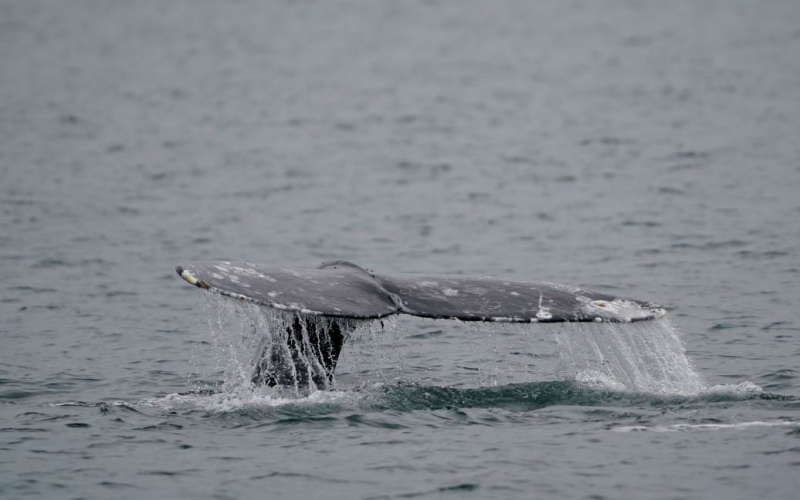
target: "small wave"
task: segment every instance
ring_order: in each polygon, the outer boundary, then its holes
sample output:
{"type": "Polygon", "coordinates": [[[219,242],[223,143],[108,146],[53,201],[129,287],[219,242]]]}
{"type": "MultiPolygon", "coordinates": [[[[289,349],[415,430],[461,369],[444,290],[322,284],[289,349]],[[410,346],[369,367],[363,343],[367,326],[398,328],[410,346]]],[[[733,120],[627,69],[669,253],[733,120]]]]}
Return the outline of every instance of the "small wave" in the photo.
{"type": "Polygon", "coordinates": [[[399,411],[432,410],[447,408],[490,408],[494,407],[525,411],[558,404],[594,405],[609,399],[624,399],[626,394],[594,390],[569,381],[554,381],[467,389],[435,386],[427,386],[414,383],[399,383],[395,385],[376,384],[347,391],[314,391],[305,396],[285,395],[267,390],[232,393],[195,392],[169,395],[141,400],[135,405],[173,411],[201,410],[217,413],[224,413],[258,409],[281,415],[289,413],[335,413],[347,408],[371,411],[399,411]]]}
{"type": "Polygon", "coordinates": [[[139,401],[136,405],[163,409],[168,411],[183,410],[189,411],[198,409],[216,413],[224,413],[253,408],[269,408],[334,405],[340,407],[353,402],[360,397],[360,393],[348,391],[314,391],[304,396],[288,395],[273,392],[254,390],[256,391],[239,391],[235,393],[229,393],[221,392],[217,393],[209,392],[176,393],[156,398],[149,398],[139,401]]]}
{"type": "Polygon", "coordinates": [[[614,381],[587,374],[587,379],[580,381],[567,380],[472,388],[429,386],[408,382],[392,384],[374,384],[350,390],[315,391],[303,396],[282,393],[271,389],[259,389],[234,393],[202,391],[144,399],[133,406],[156,408],[169,411],[192,411],[199,410],[219,414],[244,411],[265,418],[291,415],[316,416],[338,413],[346,409],[365,411],[403,411],[436,410],[450,408],[500,408],[512,411],[531,411],[555,405],[582,406],[597,406],[606,405],[625,406],[646,405],[656,407],[707,401],[738,401],[752,399],[793,399],[789,397],[769,394],[751,382],[722,386],[714,386],[704,393],[688,395],[635,392],[626,390],[614,381]]]}
{"type": "MultiPolygon", "coordinates": [[[[768,399],[780,397],[776,395],[765,394],[762,387],[750,381],[745,381],[735,384],[723,384],[711,386],[704,389],[688,391],[674,391],[652,392],[653,395],[668,396],[678,396],[697,397],[704,400],[729,399],[746,399],[754,397],[764,396],[768,399]]],[[[578,373],[574,378],[575,383],[584,387],[601,391],[630,392],[622,383],[600,372],[589,370],[578,373]]]]}
{"type": "Polygon", "coordinates": [[[588,381],[567,380],[547,382],[537,382],[465,389],[409,384],[387,385],[374,388],[369,396],[360,401],[361,407],[368,403],[373,409],[406,410],[454,408],[502,408],[513,411],[530,411],[555,405],[578,406],[594,406],[611,405],[624,407],[642,405],[660,407],[700,402],[740,401],[754,399],[777,400],[793,400],[793,397],[765,393],[756,385],[749,382],[727,386],[716,386],[707,392],[688,394],[667,394],[629,391],[616,382],[599,376],[588,381]]]}
{"type": "Polygon", "coordinates": [[[612,430],[616,432],[634,432],[645,431],[661,433],[672,432],[681,432],[697,430],[715,430],[740,429],[758,427],[800,427],[800,421],[779,420],[777,421],[755,421],[724,424],[726,423],[702,424],[677,424],[666,426],[624,426],[614,427],[612,430]]]}
{"type": "Polygon", "coordinates": [[[59,402],[49,403],[48,406],[57,407],[93,407],[98,405],[98,403],[88,403],[81,401],[67,401],[63,402],[59,402]]]}
{"type": "Polygon", "coordinates": [[[763,394],[764,392],[762,387],[750,381],[744,381],[737,384],[729,384],[715,385],[702,392],[702,394],[707,396],[714,395],[718,395],[740,397],[749,397],[763,394]]]}

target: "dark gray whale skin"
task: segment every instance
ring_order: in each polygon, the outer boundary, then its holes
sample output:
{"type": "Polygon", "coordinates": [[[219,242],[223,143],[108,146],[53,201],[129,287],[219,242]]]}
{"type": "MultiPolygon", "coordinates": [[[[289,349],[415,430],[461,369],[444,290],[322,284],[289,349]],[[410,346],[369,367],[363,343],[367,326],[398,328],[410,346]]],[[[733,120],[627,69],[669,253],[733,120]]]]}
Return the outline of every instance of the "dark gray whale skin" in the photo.
{"type": "Polygon", "coordinates": [[[255,385],[309,387],[312,381],[316,388],[330,388],[338,357],[348,333],[333,321],[324,332],[319,324],[306,320],[310,316],[368,320],[401,313],[437,319],[520,323],[587,322],[628,322],[652,319],[666,315],[665,309],[654,303],[622,298],[558,284],[525,282],[486,277],[437,276],[410,274],[386,275],[376,273],[346,261],[329,261],[314,269],[297,269],[221,261],[183,263],[175,269],[183,279],[196,286],[227,296],[296,314],[285,333],[288,350],[262,348],[251,380],[255,385]],[[310,356],[314,356],[313,367],[306,364],[310,356]]]}
{"type": "Polygon", "coordinates": [[[191,284],[225,295],[278,309],[304,314],[359,319],[378,319],[389,315],[402,313],[437,319],[523,323],[534,322],[627,322],[653,319],[665,315],[665,310],[655,303],[623,298],[559,284],[516,281],[489,277],[472,277],[405,274],[379,274],[346,261],[329,261],[314,269],[294,269],[257,264],[207,261],[182,264],[175,268],[179,275],[191,284]]]}

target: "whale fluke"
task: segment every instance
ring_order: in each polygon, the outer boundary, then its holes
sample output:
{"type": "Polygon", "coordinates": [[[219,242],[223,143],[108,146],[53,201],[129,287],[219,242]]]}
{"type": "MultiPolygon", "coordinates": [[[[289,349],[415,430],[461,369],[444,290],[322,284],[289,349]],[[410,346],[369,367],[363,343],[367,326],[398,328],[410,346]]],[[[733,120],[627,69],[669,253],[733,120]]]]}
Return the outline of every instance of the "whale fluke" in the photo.
{"type": "Polygon", "coordinates": [[[183,279],[198,287],[227,296],[291,313],[293,318],[282,334],[283,344],[264,344],[257,355],[252,381],[256,385],[307,387],[329,388],[341,348],[352,328],[350,320],[375,320],[396,314],[408,314],[427,318],[516,323],[591,322],[629,322],[653,319],[666,315],[666,310],[656,303],[625,298],[557,284],[517,281],[486,277],[404,274],[391,275],[379,274],[346,261],[329,261],[314,269],[297,269],[240,262],[205,261],[182,264],[175,269],[183,279]],[[312,321],[313,317],[330,318],[331,321],[312,321]]]}
{"type": "Polygon", "coordinates": [[[517,281],[488,277],[465,277],[448,275],[378,274],[346,261],[327,262],[315,269],[296,269],[248,263],[236,263],[221,261],[183,263],[176,268],[179,275],[189,283],[217,293],[277,309],[311,315],[358,319],[377,319],[399,313],[438,319],[522,323],[541,322],[627,322],[653,319],[665,315],[665,310],[658,304],[610,295],[558,284],[517,281]]]}

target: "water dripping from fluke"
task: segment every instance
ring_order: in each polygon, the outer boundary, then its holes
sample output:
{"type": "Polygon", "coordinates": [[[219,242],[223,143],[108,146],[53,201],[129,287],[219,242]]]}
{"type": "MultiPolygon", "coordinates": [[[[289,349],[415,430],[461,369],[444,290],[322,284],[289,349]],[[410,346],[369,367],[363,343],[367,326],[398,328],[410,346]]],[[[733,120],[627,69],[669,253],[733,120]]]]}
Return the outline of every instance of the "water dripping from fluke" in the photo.
{"type": "Polygon", "coordinates": [[[567,323],[548,325],[559,346],[563,370],[576,381],[588,386],[620,391],[633,391],[659,394],[696,395],[711,389],[704,377],[694,368],[683,347],[678,330],[665,317],[653,320],[631,323],[567,323]]]}
{"type": "MultiPolygon", "coordinates": [[[[241,401],[268,396],[277,398],[306,397],[313,392],[336,390],[335,367],[347,339],[362,337],[373,340],[383,333],[386,320],[360,320],[309,315],[270,308],[247,302],[233,300],[214,294],[202,294],[207,297],[208,327],[217,373],[222,375],[221,394],[241,401]]],[[[601,390],[626,391],[671,395],[697,395],[711,389],[703,377],[692,365],[684,350],[677,330],[665,317],[656,320],[627,323],[564,323],[547,325],[557,343],[562,375],[581,385],[601,390]]],[[[533,329],[541,327],[534,325],[521,326],[517,328],[533,329]]],[[[725,390],[716,386],[715,391],[725,390]]]]}
{"type": "MultiPolygon", "coordinates": [[[[214,372],[223,378],[218,388],[222,394],[239,401],[246,402],[255,398],[273,397],[277,400],[307,396],[315,392],[336,390],[335,369],[344,345],[347,341],[364,337],[375,337],[375,331],[393,327],[392,320],[363,320],[312,315],[289,311],[282,311],[248,302],[234,300],[214,294],[205,294],[206,300],[208,345],[214,364],[214,372]]],[[[205,356],[194,356],[195,365],[201,365],[205,356]]],[[[203,366],[197,366],[197,372],[203,372],[203,366]]]]}

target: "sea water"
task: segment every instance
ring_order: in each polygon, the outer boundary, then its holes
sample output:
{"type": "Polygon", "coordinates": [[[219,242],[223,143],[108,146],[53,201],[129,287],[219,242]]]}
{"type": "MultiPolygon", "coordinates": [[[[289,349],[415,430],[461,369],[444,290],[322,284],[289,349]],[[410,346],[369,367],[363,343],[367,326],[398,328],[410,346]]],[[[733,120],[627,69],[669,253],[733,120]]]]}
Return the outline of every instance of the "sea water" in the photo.
{"type": "Polygon", "coordinates": [[[800,141],[800,3],[795,0],[702,2],[477,1],[342,2],[159,0],[128,2],[0,0],[0,428],[0,498],[371,498],[642,498],[795,498],[800,487],[800,315],[800,231],[800,141]],[[494,276],[533,281],[552,281],[663,304],[679,333],[690,368],[664,330],[640,334],[656,324],[535,326],[475,325],[400,316],[392,328],[346,341],[332,390],[282,395],[246,387],[255,343],[246,324],[209,330],[219,312],[198,302],[200,291],[175,275],[175,264],[196,260],[230,260],[309,269],[331,259],[346,259],[379,272],[494,276]],[[693,370],[709,382],[701,392],[693,370]]]}

